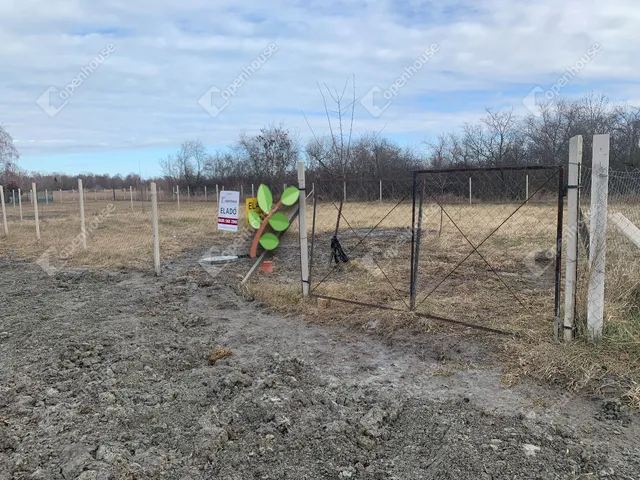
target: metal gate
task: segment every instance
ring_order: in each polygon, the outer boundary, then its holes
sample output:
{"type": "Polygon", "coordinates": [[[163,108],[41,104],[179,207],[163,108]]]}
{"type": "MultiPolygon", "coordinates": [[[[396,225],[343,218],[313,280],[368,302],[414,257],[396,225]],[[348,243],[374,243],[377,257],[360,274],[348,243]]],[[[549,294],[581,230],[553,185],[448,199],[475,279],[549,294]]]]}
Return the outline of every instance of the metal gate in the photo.
{"type": "Polygon", "coordinates": [[[564,191],[563,167],[508,167],[500,168],[425,170],[414,172],[412,180],[332,180],[315,182],[310,263],[312,296],[368,307],[399,311],[412,311],[419,315],[500,333],[526,330],[532,322],[547,322],[559,313],[563,197],[564,191]]]}
{"type": "Polygon", "coordinates": [[[426,170],[414,172],[413,191],[413,233],[411,259],[410,309],[418,313],[485,329],[507,332],[526,331],[536,322],[548,322],[552,316],[558,321],[560,292],[564,183],[562,167],[500,168],[426,170]]]}

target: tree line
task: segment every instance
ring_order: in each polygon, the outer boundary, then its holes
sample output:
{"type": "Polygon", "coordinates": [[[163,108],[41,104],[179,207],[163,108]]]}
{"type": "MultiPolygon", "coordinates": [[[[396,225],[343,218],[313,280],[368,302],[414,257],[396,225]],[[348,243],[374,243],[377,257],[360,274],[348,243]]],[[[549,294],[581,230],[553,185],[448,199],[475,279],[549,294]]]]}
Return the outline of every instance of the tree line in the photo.
{"type": "Polygon", "coordinates": [[[456,132],[444,133],[415,147],[404,147],[377,132],[353,133],[353,116],[346,118],[348,110],[342,107],[340,98],[334,97],[337,107],[336,126],[329,117],[329,134],[318,138],[315,134],[304,144],[282,124],[272,124],[251,135],[242,133],[230,149],[210,151],[199,139],[185,141],[175,153],[158,161],[162,174],[154,178],[141,178],[139,174],[115,175],[89,173],[72,176],[62,173],[26,172],[18,167],[19,154],[9,133],[0,126],[0,180],[7,190],[21,188],[26,191],[34,180],[40,189],[69,190],[76,187],[79,177],[87,189],[102,189],[141,188],[147,181],[154,181],[167,190],[177,187],[195,193],[218,185],[230,189],[242,185],[265,183],[276,187],[296,182],[295,166],[298,161],[305,160],[310,179],[343,179],[354,180],[408,178],[416,168],[461,168],[541,165],[548,166],[566,164],[569,140],[574,135],[583,134],[584,144],[583,162],[587,166],[591,166],[591,143],[593,134],[609,133],[611,137],[610,165],[613,170],[640,170],[640,106],[614,104],[604,95],[590,94],[579,100],[554,99],[538,106],[537,112],[518,115],[513,109],[503,110],[488,109],[480,120],[463,124],[456,132]]]}

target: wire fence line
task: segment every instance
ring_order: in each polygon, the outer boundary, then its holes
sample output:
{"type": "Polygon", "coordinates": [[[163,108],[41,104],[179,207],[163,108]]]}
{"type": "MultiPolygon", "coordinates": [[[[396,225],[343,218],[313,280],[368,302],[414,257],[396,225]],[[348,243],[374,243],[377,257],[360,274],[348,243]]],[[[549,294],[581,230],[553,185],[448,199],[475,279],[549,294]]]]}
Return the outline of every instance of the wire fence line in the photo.
{"type": "MultiPolygon", "coordinates": [[[[551,169],[519,168],[436,170],[415,173],[415,178],[357,179],[326,179],[315,177],[308,187],[315,194],[306,211],[310,233],[311,288],[313,295],[340,298],[369,305],[421,312],[497,329],[522,329],[529,322],[541,322],[539,312],[557,310],[557,254],[570,232],[560,222],[558,167],[551,169]],[[558,243],[558,225],[563,235],[558,243]]],[[[84,189],[85,236],[80,225],[80,195],[77,190],[3,191],[3,228],[0,233],[0,254],[41,258],[52,273],[60,266],[128,267],[149,269],[154,253],[151,195],[148,186],[124,189],[84,189]]],[[[611,328],[618,328],[631,318],[639,318],[640,212],[640,172],[607,171],[608,182],[593,187],[594,169],[583,167],[579,179],[581,220],[579,224],[577,329],[586,330],[590,292],[594,297],[590,253],[606,247],[606,287],[601,298],[611,328]],[[591,233],[593,198],[608,198],[606,245],[594,245],[591,233]]],[[[230,255],[247,253],[252,234],[244,210],[244,200],[258,192],[250,183],[237,189],[241,194],[238,235],[217,230],[218,191],[158,190],[158,243],[162,258],[205,247],[230,255]]],[[[292,253],[287,261],[295,271],[298,256],[292,253]]],[[[288,185],[271,185],[275,196],[288,185]]]]}
{"type": "MultiPolygon", "coordinates": [[[[62,191],[4,191],[6,222],[6,234],[0,237],[0,256],[15,256],[21,258],[38,258],[46,272],[52,274],[61,266],[115,268],[127,267],[145,269],[153,265],[154,245],[151,190],[147,186],[139,188],[102,190],[96,189],[83,190],[82,199],[78,190],[62,191]],[[83,210],[85,220],[83,225],[81,218],[83,210]]],[[[174,256],[189,249],[222,247],[228,243],[234,233],[219,232],[217,226],[218,197],[215,191],[209,193],[173,192],[157,191],[158,217],[158,237],[161,256],[165,258],[174,256]]],[[[239,214],[239,228],[241,232],[249,228],[245,219],[244,202],[252,193],[250,184],[240,203],[239,214]]]]}
{"type": "Polygon", "coordinates": [[[599,173],[590,168],[582,167],[580,183],[580,212],[578,278],[577,290],[576,311],[579,322],[577,326],[582,333],[586,334],[589,309],[596,305],[601,305],[604,310],[604,330],[605,334],[613,329],[622,328],[640,318],[640,172],[634,171],[627,172],[611,170],[607,172],[607,181],[594,186],[593,177],[599,173]],[[606,234],[600,242],[593,239],[591,226],[597,213],[592,210],[594,205],[606,205],[606,234]],[[598,289],[593,280],[594,273],[593,260],[600,255],[604,255],[604,289],[598,289]]]}

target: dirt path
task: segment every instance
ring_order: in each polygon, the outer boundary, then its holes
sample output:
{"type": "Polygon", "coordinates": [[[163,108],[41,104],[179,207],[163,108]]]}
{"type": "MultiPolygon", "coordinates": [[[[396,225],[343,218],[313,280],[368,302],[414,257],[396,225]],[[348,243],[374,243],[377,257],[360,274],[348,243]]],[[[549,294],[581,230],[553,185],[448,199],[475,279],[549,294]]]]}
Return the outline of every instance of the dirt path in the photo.
{"type": "Polygon", "coordinates": [[[500,388],[500,371],[484,359],[489,355],[476,343],[439,336],[397,338],[391,345],[365,332],[309,325],[297,318],[282,318],[265,312],[234,294],[233,290],[212,280],[194,261],[169,264],[167,275],[159,279],[139,273],[64,271],[51,278],[35,265],[0,259],[0,479],[342,479],[524,479],[583,478],[640,479],[640,421],[609,403],[604,413],[600,403],[563,395],[532,384],[509,390],[500,388]],[[211,364],[208,356],[217,346],[231,349],[233,355],[211,364]],[[471,362],[477,366],[444,376],[447,365],[471,362]]]}

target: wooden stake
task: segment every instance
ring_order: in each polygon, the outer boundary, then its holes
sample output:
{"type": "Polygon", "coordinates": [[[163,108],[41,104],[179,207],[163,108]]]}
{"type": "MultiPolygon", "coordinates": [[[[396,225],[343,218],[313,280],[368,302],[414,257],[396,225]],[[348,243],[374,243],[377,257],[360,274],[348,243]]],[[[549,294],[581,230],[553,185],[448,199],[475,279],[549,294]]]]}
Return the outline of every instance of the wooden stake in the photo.
{"type": "Polygon", "coordinates": [[[8,229],[6,213],[5,204],[4,192],[4,188],[1,184],[0,187],[0,199],[3,218],[3,221],[5,236],[8,236],[8,229]]]}
{"type": "Polygon", "coordinates": [[[155,182],[151,182],[151,193],[152,215],[153,240],[154,252],[154,264],[156,275],[160,276],[161,272],[159,238],[158,216],[157,197],[157,191],[155,182]]]}
{"type": "Polygon", "coordinates": [[[85,198],[83,187],[82,179],[78,179],[78,186],[80,209],[81,230],[81,234],[83,249],[87,250],[87,239],[85,223],[85,212],[84,208],[85,198]]]}
{"type": "Polygon", "coordinates": [[[32,181],[32,200],[35,199],[34,206],[34,211],[36,230],[36,237],[39,242],[41,238],[40,234],[39,217],[38,209],[37,194],[36,183],[32,181]]]}

